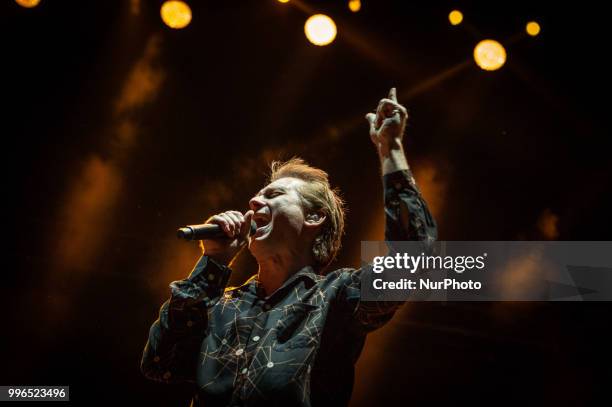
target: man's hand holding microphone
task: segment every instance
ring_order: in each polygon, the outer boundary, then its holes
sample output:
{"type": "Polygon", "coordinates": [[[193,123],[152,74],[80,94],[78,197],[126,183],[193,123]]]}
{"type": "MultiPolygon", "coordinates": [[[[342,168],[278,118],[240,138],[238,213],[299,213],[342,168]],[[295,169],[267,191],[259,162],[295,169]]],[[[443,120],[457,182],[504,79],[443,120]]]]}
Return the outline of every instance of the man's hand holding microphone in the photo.
{"type": "Polygon", "coordinates": [[[256,225],[252,220],[254,212],[250,210],[243,215],[240,211],[230,210],[212,216],[202,225],[193,225],[178,229],[178,237],[190,240],[200,240],[205,255],[222,264],[228,265],[239,252],[244,247],[250,242],[250,236],[256,231],[256,225]]]}

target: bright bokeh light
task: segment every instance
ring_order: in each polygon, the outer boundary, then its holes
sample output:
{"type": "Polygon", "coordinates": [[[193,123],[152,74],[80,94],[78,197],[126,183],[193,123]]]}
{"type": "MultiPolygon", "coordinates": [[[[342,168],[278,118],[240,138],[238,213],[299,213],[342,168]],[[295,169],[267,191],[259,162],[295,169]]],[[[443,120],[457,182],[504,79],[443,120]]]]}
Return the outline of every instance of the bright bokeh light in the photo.
{"type": "Polygon", "coordinates": [[[349,9],[353,12],[358,12],[361,8],[361,1],[359,0],[349,0],[348,5],[349,9]]]}
{"type": "Polygon", "coordinates": [[[536,36],[540,33],[541,29],[540,25],[536,22],[534,21],[530,21],[526,26],[526,32],[531,36],[536,36]]]}
{"type": "Polygon", "coordinates": [[[304,28],[306,36],[311,43],[318,46],[324,46],[329,44],[336,38],[337,30],[335,23],[330,17],[322,14],[317,14],[310,17],[306,22],[304,28]]]}
{"type": "Polygon", "coordinates": [[[277,0],[278,2],[283,3],[287,3],[290,1],[288,0],[277,0]]]}
{"type": "Polygon", "coordinates": [[[474,50],[474,58],[477,65],[484,70],[493,71],[501,68],[506,61],[506,52],[503,46],[498,41],[487,39],[489,40],[484,40],[477,44],[474,50]]]}
{"type": "Polygon", "coordinates": [[[23,7],[28,8],[32,8],[36,6],[40,3],[40,0],[15,0],[17,4],[18,4],[23,7]]]}
{"type": "Polygon", "coordinates": [[[165,24],[174,29],[180,29],[186,27],[191,22],[192,14],[190,7],[185,2],[176,0],[170,0],[165,2],[164,2],[161,8],[161,17],[165,24]]]}
{"type": "Polygon", "coordinates": [[[463,20],[463,15],[460,11],[456,10],[454,10],[450,12],[448,17],[451,24],[455,26],[460,24],[463,20]]]}

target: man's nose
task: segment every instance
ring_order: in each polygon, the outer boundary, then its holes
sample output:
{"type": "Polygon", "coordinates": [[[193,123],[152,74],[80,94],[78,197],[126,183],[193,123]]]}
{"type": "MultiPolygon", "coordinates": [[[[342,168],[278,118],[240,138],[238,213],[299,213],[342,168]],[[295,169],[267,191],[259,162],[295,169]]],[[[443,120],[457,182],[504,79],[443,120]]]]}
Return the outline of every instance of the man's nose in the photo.
{"type": "Polygon", "coordinates": [[[254,197],[250,199],[249,204],[250,209],[256,212],[262,207],[265,206],[260,197],[254,197]]]}

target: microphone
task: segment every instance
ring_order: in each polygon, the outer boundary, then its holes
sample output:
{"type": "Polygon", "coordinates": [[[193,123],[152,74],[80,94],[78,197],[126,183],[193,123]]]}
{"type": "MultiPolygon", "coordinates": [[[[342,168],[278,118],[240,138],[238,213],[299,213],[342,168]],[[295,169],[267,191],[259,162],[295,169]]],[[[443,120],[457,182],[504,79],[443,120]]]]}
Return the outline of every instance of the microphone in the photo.
{"type": "MultiPolygon", "coordinates": [[[[211,239],[228,238],[228,237],[220,225],[214,224],[202,224],[198,225],[190,225],[178,229],[177,234],[177,238],[188,240],[200,240],[211,239]]],[[[257,225],[255,221],[251,221],[251,226],[249,236],[256,234],[257,225]]]]}

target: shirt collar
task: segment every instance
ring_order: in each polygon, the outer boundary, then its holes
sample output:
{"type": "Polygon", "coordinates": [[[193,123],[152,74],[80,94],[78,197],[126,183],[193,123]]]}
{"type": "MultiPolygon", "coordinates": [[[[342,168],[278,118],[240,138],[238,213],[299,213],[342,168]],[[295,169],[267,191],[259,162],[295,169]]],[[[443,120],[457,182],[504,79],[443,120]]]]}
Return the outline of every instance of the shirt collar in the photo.
{"type": "Polygon", "coordinates": [[[281,289],[292,284],[296,280],[303,277],[307,279],[312,283],[316,283],[318,276],[314,271],[313,266],[306,266],[299,270],[291,276],[285,281],[281,287],[281,289]]]}
{"type": "MultiPolygon", "coordinates": [[[[276,294],[283,291],[293,284],[297,280],[302,278],[308,281],[309,286],[312,286],[320,277],[314,270],[312,266],[306,266],[296,272],[287,279],[275,293],[276,294]]],[[[249,291],[256,295],[263,297],[263,289],[260,289],[258,274],[254,274],[244,283],[237,288],[244,291],[249,291]]]]}

